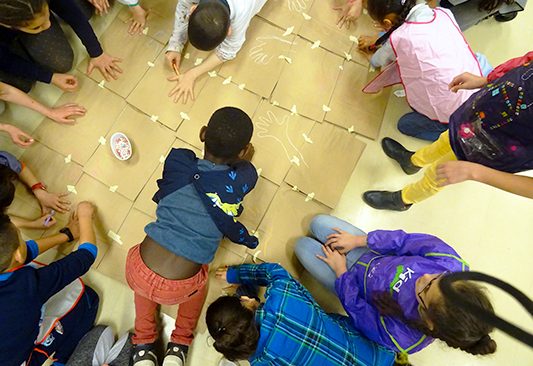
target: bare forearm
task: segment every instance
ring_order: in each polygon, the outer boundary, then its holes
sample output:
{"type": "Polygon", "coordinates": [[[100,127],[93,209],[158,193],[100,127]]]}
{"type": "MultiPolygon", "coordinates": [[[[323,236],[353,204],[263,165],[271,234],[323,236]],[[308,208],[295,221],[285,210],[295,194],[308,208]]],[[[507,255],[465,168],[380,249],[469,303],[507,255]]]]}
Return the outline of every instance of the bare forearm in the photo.
{"type": "Polygon", "coordinates": [[[479,165],[476,169],[472,179],[492,186],[505,191],[529,198],[533,198],[533,178],[530,177],[503,172],[483,166],[479,165]]]}
{"type": "Polygon", "coordinates": [[[38,112],[46,116],[48,116],[50,109],[45,106],[32,98],[27,94],[18,89],[7,84],[1,83],[0,99],[2,100],[20,105],[29,108],[38,112]]]}
{"type": "Polygon", "coordinates": [[[30,220],[25,219],[17,216],[9,215],[11,222],[17,227],[21,229],[32,228],[33,226],[33,222],[30,220]]]}
{"type": "Polygon", "coordinates": [[[31,188],[34,185],[39,182],[39,181],[30,169],[29,167],[25,166],[19,175],[19,179],[26,185],[31,188]]]}
{"type": "Polygon", "coordinates": [[[49,237],[36,240],[39,249],[39,253],[41,254],[52,248],[62,244],[67,243],[69,239],[67,235],[61,233],[49,237]]]}
{"type": "Polygon", "coordinates": [[[93,226],[93,221],[91,217],[83,218],[80,217],[79,220],[80,233],[79,242],[82,243],[86,243],[86,242],[95,244],[96,240],[94,231],[93,226]]]}
{"type": "Polygon", "coordinates": [[[189,71],[193,72],[196,78],[216,68],[218,66],[225,62],[219,58],[216,53],[217,52],[212,52],[209,56],[203,63],[189,71]]]}

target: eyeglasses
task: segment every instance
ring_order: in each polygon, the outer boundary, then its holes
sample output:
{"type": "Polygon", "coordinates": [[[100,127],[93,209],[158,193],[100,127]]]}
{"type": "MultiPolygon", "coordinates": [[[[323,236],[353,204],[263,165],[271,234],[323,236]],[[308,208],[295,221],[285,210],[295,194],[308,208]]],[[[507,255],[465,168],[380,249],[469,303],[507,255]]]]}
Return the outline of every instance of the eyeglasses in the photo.
{"type": "Polygon", "coordinates": [[[428,308],[421,295],[423,294],[426,295],[426,294],[432,286],[433,282],[439,279],[445,275],[451,273],[448,271],[446,271],[431,279],[421,291],[417,293],[417,296],[424,310],[427,312],[428,308]]]}

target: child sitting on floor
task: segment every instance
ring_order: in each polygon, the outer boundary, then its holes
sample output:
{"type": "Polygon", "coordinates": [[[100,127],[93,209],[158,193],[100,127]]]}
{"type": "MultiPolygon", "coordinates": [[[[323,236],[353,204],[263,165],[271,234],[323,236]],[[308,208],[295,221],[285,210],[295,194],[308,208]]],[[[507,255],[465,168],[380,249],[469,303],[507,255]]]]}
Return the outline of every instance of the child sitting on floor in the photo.
{"type": "Polygon", "coordinates": [[[192,45],[198,49],[205,51],[217,50],[201,64],[180,75],[173,76],[168,80],[177,81],[177,85],[169,94],[176,102],[182,98],[185,104],[189,98],[194,100],[194,85],[196,78],[212,70],[224,62],[234,59],[244,43],[247,29],[251,20],[261,9],[267,0],[178,0],[175,16],[175,24],[166,54],[167,61],[172,69],[179,70],[181,59],[181,54],[188,38],[192,45]]]}
{"type": "Polygon", "coordinates": [[[79,341],[93,326],[99,303],[98,295],[90,288],[84,285],[78,278],[86,273],[94,262],[97,254],[93,229],[93,220],[94,208],[89,202],[81,202],[66,228],[50,237],[24,242],[17,227],[13,225],[7,215],[0,215],[0,325],[0,364],[4,366],[40,366],[48,359],[53,357],[54,365],[63,365],[68,359],[79,341]],[[78,236],[81,244],[75,252],[47,266],[32,261],[40,254],[55,246],[75,240],[78,236]]]}
{"type": "Polygon", "coordinates": [[[533,169],[533,77],[533,51],[523,57],[511,60],[495,69],[487,78],[479,77],[468,73],[459,75],[450,85],[451,90],[482,88],[452,114],[450,121],[450,129],[442,134],[436,142],[415,152],[410,151],[391,138],[383,138],[382,145],[385,154],[398,162],[406,174],[414,174],[424,167],[424,178],[405,187],[399,191],[366,191],[362,199],[373,208],[403,211],[439,192],[444,186],[468,180],[478,181],[515,194],[533,198],[533,177],[513,174],[533,169]]]}
{"type": "MultiPolygon", "coordinates": [[[[398,128],[403,134],[434,142],[442,132],[446,130],[450,115],[475,91],[463,91],[455,94],[449,91],[448,85],[453,78],[461,72],[467,71],[481,77],[482,71],[479,63],[456,23],[450,11],[442,8],[431,9],[424,1],[410,0],[368,0],[367,6],[370,16],[388,32],[378,40],[369,41],[368,37],[362,38],[359,47],[364,50],[375,50],[377,45],[383,43],[372,56],[371,64],[375,67],[386,67],[380,75],[365,87],[364,91],[371,93],[393,84],[402,83],[405,90],[407,101],[414,111],[403,116],[398,122],[398,128]]],[[[484,74],[491,71],[490,64],[484,74]]]]}
{"type": "Polygon", "coordinates": [[[208,265],[213,259],[221,239],[225,236],[234,242],[254,249],[258,244],[257,238],[250,235],[245,227],[236,219],[243,211],[242,200],[254,188],[258,178],[256,170],[249,161],[254,153],[250,141],[253,131],[252,121],[246,113],[236,108],[226,107],[216,111],[200,132],[200,138],[205,144],[205,154],[203,159],[198,159],[192,151],[185,149],[173,149],[166,159],[162,179],[158,180],[159,190],[153,198],[158,205],[156,213],[157,220],[147,225],[145,231],[147,235],[141,244],[135,246],[129,251],[126,266],[126,280],[135,293],[136,316],[133,342],[136,346],[132,357],[134,366],[157,366],[157,359],[154,353],[154,343],[158,338],[155,313],[158,304],[179,305],[175,326],[164,360],[163,366],[176,366],[185,364],[186,355],[205,299],[208,274],[208,265]]]}

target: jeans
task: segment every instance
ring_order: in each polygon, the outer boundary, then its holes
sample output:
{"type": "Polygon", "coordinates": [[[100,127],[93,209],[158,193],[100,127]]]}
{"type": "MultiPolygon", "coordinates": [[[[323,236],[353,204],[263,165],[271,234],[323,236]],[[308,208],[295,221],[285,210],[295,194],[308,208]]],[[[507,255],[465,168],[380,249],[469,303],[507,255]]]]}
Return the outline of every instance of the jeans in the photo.
{"type": "MultiPolygon", "coordinates": [[[[322,248],[327,239],[330,234],[336,233],[332,228],[337,228],[347,232],[353,235],[366,235],[366,233],[349,223],[330,215],[318,215],[312,219],[310,226],[310,232],[313,237],[302,237],[296,242],[295,253],[301,263],[310,274],[320,283],[335,294],[335,287],[336,275],[332,269],[324,262],[315,256],[319,255],[324,256],[322,248]]],[[[346,257],[348,271],[358,261],[361,256],[370,250],[366,247],[360,247],[354,249],[347,253],[346,257]]]]}
{"type": "Polygon", "coordinates": [[[149,344],[155,342],[158,337],[156,319],[156,312],[159,304],[170,305],[179,304],[174,330],[170,338],[172,342],[189,346],[192,342],[194,332],[207,294],[208,266],[204,264],[199,272],[191,278],[180,280],[170,280],[160,276],[145,265],[140,254],[140,244],[129,250],[126,265],[126,280],[135,293],[134,298],[136,315],[135,322],[135,333],[132,340],[132,344],[149,344]]]}
{"type": "Polygon", "coordinates": [[[444,124],[437,121],[433,120],[422,114],[417,112],[410,112],[401,117],[397,123],[397,127],[399,131],[406,135],[429,141],[436,141],[442,133],[448,129],[448,124],[444,124]]]}

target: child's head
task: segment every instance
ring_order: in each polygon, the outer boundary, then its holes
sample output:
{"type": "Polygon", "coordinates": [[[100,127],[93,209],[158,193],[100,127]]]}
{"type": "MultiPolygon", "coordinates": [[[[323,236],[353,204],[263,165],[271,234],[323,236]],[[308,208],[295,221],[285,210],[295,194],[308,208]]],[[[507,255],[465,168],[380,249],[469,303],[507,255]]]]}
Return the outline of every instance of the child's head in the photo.
{"type": "Polygon", "coordinates": [[[206,321],[209,333],[215,340],[214,346],[216,350],[224,355],[228,360],[233,361],[248,359],[256,350],[259,338],[259,331],[255,321],[255,312],[246,305],[246,300],[231,296],[224,296],[219,298],[208,307],[206,315],[206,321]]]}
{"type": "Polygon", "coordinates": [[[13,263],[22,264],[26,257],[26,247],[19,235],[19,231],[11,222],[9,216],[0,213],[0,273],[4,272],[12,267],[13,263]]]}
{"type": "Polygon", "coordinates": [[[416,0],[367,0],[367,9],[370,16],[383,27],[385,31],[388,31],[394,27],[403,24],[409,12],[416,4],[416,0]]]}
{"type": "Polygon", "coordinates": [[[205,144],[205,150],[206,156],[211,156],[224,161],[232,161],[243,157],[249,148],[251,139],[253,132],[253,124],[249,116],[243,111],[237,108],[231,107],[224,107],[214,112],[209,121],[207,126],[202,127],[200,134],[200,138],[205,144]]]}
{"type": "Polygon", "coordinates": [[[202,0],[192,12],[189,19],[188,30],[188,37],[191,44],[199,50],[210,51],[214,49],[224,41],[230,30],[230,16],[229,9],[219,1],[215,0],[202,0]]]}
{"type": "MultiPolygon", "coordinates": [[[[496,343],[489,335],[495,328],[474,317],[469,311],[455,305],[445,298],[438,285],[443,274],[426,274],[416,281],[416,295],[419,305],[419,313],[422,321],[406,319],[398,305],[389,293],[378,294],[374,299],[376,306],[382,314],[395,316],[400,318],[409,325],[432,337],[437,338],[447,343],[449,347],[457,348],[475,355],[493,354],[496,350],[496,343]]],[[[462,295],[466,295],[473,303],[490,312],[494,313],[493,307],[483,287],[471,281],[456,281],[452,285],[456,291],[462,295]]]]}
{"type": "Polygon", "coordinates": [[[26,33],[36,34],[44,31],[51,27],[49,6],[47,0],[2,0],[0,3],[0,25],[10,28],[13,28],[26,33]]]}
{"type": "Polygon", "coordinates": [[[16,173],[13,172],[10,168],[0,164],[0,214],[4,212],[11,204],[14,198],[15,192],[15,186],[13,182],[17,177],[16,173]]]}

